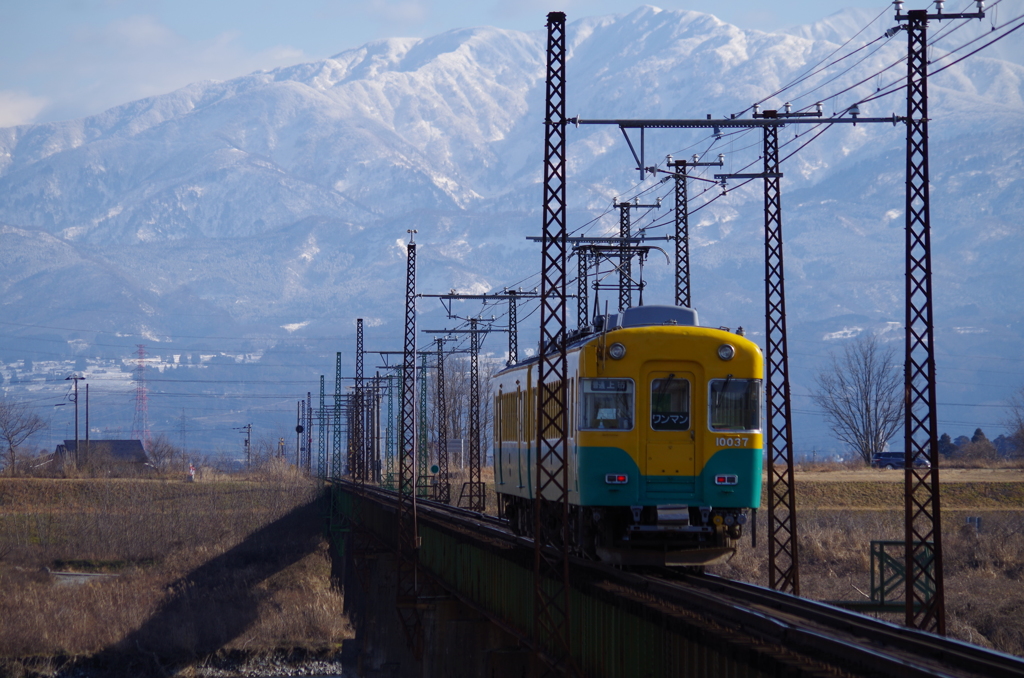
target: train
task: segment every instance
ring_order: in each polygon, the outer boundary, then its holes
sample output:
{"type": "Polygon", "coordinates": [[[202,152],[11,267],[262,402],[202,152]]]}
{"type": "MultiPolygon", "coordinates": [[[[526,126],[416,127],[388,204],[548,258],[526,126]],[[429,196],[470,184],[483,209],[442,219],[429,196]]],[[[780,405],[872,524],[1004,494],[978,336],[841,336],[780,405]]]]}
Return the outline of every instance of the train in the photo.
{"type": "MultiPolygon", "coordinates": [[[[763,455],[763,357],[760,348],[738,329],[700,327],[695,309],[675,306],[640,306],[597,317],[591,325],[568,335],[566,349],[567,371],[569,550],[575,554],[619,566],[666,566],[701,567],[725,562],[735,553],[746,524],[753,528],[761,497],[763,455]]],[[[492,376],[494,480],[499,509],[517,535],[532,536],[534,524],[538,356],[502,368],[492,376]]]]}

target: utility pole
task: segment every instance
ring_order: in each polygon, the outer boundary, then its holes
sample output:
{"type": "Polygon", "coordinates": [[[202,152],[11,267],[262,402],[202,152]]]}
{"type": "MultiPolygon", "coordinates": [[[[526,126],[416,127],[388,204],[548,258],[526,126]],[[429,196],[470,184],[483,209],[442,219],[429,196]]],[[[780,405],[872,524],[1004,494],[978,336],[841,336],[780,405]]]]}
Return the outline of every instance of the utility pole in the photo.
{"type": "Polygon", "coordinates": [[[250,423],[234,429],[240,431],[246,431],[246,437],[244,442],[246,465],[247,470],[251,470],[251,434],[252,424],[250,423]]]}
{"type": "Polygon", "coordinates": [[[302,468],[302,434],[305,430],[303,425],[304,417],[303,407],[305,403],[301,399],[297,403],[297,421],[295,429],[296,433],[296,440],[295,465],[297,470],[302,468]]]}
{"type": "Polygon", "coordinates": [[[74,455],[76,467],[80,462],[79,433],[78,386],[78,382],[86,377],[74,373],[65,380],[73,380],[73,393],[72,398],[75,405],[75,453],[74,455]]]}
{"type": "Polygon", "coordinates": [[[85,425],[86,429],[85,436],[86,439],[85,444],[85,462],[88,463],[90,459],[91,448],[90,439],[90,428],[89,405],[89,384],[87,383],[85,387],[85,425]]]}
{"type": "Polygon", "coordinates": [[[718,154],[718,162],[701,162],[696,153],[691,160],[673,161],[672,156],[667,156],[667,167],[674,169],[675,189],[675,297],[674,302],[676,306],[692,307],[691,294],[688,209],[688,172],[690,167],[724,167],[724,154],[718,154]]]}
{"type": "Polygon", "coordinates": [[[932,20],[984,18],[984,2],[977,0],[975,13],[943,13],[944,0],[935,0],[936,13],[923,10],[902,11],[903,0],[895,0],[896,20],[901,24],[885,33],[890,38],[903,29],[908,34],[906,187],[905,210],[906,225],[905,440],[905,591],[907,625],[945,635],[945,615],[941,526],[937,410],[932,302],[927,85],[927,23],[932,20]],[[917,462],[929,461],[919,469],[917,462]]]}

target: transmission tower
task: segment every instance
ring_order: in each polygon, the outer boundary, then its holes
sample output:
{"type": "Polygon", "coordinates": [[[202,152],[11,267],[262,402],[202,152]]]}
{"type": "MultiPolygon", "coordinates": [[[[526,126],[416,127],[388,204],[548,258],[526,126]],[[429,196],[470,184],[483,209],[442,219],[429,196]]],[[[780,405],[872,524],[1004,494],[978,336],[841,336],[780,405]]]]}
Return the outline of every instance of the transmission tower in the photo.
{"type": "Polygon", "coordinates": [[[148,399],[145,376],[145,363],[146,353],[144,345],[138,344],[137,349],[137,364],[133,372],[136,383],[135,396],[135,410],[131,434],[131,438],[142,441],[143,446],[148,449],[151,438],[148,421],[148,399]]]}

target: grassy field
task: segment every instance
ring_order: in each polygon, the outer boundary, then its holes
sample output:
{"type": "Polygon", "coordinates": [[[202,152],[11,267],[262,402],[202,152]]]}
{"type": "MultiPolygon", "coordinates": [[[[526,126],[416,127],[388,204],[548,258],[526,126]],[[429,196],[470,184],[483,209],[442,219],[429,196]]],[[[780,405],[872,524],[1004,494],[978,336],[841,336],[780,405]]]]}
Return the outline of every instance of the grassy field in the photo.
{"type": "MultiPolygon", "coordinates": [[[[1018,470],[968,471],[951,470],[940,473],[944,570],[948,636],[1024,657],[1024,473],[1018,470]],[[981,519],[981,529],[967,524],[967,516],[981,519]]],[[[825,601],[867,600],[870,587],[870,541],[875,540],[904,540],[903,472],[868,470],[796,474],[795,487],[800,587],[802,596],[825,601]]],[[[758,547],[753,550],[745,537],[740,552],[726,565],[708,569],[719,575],[768,585],[766,510],[758,515],[758,547]]],[[[902,615],[879,614],[881,618],[902,624],[902,615]]]]}
{"type": "Polygon", "coordinates": [[[322,530],[323,517],[316,486],[309,481],[281,475],[275,478],[188,483],[177,480],[103,479],[0,479],[0,676],[33,669],[44,675],[59,666],[77,662],[127,675],[158,675],[168,667],[188,664],[219,652],[267,653],[298,648],[313,653],[334,651],[352,633],[343,613],[341,593],[331,586],[329,549],[322,530]],[[67,584],[54,570],[112,574],[84,584],[67,584]]]}

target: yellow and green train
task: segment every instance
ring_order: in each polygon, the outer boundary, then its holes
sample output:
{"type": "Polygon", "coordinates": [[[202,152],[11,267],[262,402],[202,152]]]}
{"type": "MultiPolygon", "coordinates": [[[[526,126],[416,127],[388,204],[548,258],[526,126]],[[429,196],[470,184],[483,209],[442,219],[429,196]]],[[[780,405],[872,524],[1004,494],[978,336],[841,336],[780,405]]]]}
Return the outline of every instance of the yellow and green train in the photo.
{"type": "MultiPolygon", "coordinates": [[[[590,330],[571,338],[567,349],[568,481],[570,546],[575,552],[615,564],[697,566],[722,562],[733,554],[744,527],[760,503],[763,453],[762,420],[763,357],[759,347],[738,332],[698,326],[694,310],[671,306],[643,306],[599,318],[590,330]]],[[[494,476],[499,505],[517,534],[532,535],[536,475],[537,357],[502,369],[491,379],[494,408],[494,476]]]]}

